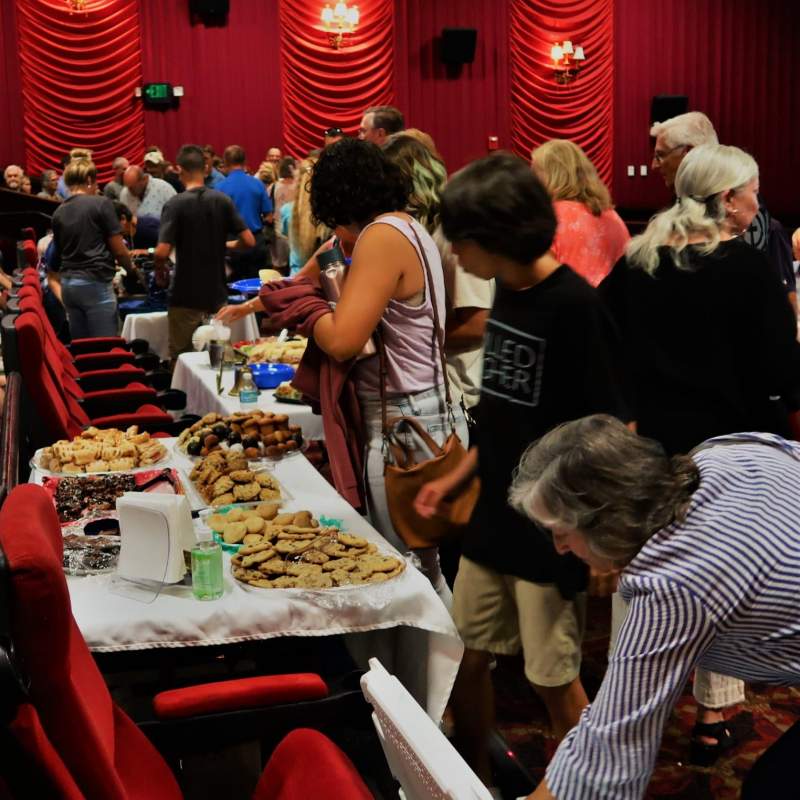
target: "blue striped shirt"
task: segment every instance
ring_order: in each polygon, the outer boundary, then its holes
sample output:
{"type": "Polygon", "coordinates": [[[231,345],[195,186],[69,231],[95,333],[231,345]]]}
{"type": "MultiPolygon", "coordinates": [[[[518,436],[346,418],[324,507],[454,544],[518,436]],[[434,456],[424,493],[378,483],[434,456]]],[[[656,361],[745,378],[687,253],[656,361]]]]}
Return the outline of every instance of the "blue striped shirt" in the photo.
{"type": "Polygon", "coordinates": [[[564,739],[546,773],[547,786],[558,800],[642,798],[655,763],[664,725],[695,666],[750,681],[789,685],[800,683],[800,445],[769,434],[739,434],[709,440],[715,445],[692,456],[702,476],[683,523],[668,526],[652,536],[621,575],[620,590],[630,606],[605,677],[594,703],[584,711],[579,723],[564,739]]]}

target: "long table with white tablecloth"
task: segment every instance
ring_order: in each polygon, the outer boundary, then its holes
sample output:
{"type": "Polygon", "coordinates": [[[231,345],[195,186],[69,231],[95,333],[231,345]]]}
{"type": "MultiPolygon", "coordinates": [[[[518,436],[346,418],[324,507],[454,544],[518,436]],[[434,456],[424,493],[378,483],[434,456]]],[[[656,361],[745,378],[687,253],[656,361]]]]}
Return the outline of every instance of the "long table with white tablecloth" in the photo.
{"type": "MultiPolygon", "coordinates": [[[[369,657],[376,656],[401,679],[435,721],[440,719],[451,690],[464,648],[450,616],[428,580],[407,559],[407,567],[400,575],[383,583],[318,590],[288,589],[258,589],[237,582],[230,573],[230,560],[225,556],[224,596],[219,600],[203,602],[194,598],[189,585],[166,585],[157,596],[140,597],[127,583],[113,574],[68,578],[73,615],[91,650],[99,653],[231,644],[289,636],[312,637],[342,634],[353,657],[365,668],[369,657]]],[[[275,464],[275,475],[287,492],[286,509],[305,509],[341,521],[344,529],[374,542],[382,551],[399,555],[323,478],[298,452],[275,464]]],[[[172,455],[168,465],[177,469],[194,507],[202,506],[187,477],[193,463],[173,449],[174,440],[164,440],[172,455]]],[[[41,473],[35,469],[30,480],[41,482],[41,473]]]]}
{"type": "MultiPolygon", "coordinates": [[[[162,361],[170,359],[169,346],[169,333],[167,312],[163,311],[142,313],[129,313],[125,318],[121,335],[127,342],[136,339],[144,339],[149,343],[151,351],[157,354],[162,361]]],[[[255,315],[251,314],[233,323],[231,327],[231,342],[258,339],[259,333],[255,315]]]]}
{"type": "MultiPolygon", "coordinates": [[[[228,366],[223,370],[222,393],[218,393],[217,384],[218,370],[210,368],[208,352],[185,353],[178,357],[172,380],[172,388],[184,391],[187,396],[186,412],[202,415],[213,411],[224,416],[230,415],[240,410],[239,398],[228,394],[234,384],[234,370],[228,366]]],[[[275,399],[274,390],[261,390],[258,402],[258,409],[275,413],[288,415],[290,424],[300,425],[305,439],[324,439],[322,417],[314,414],[309,405],[286,403],[275,399]]]]}

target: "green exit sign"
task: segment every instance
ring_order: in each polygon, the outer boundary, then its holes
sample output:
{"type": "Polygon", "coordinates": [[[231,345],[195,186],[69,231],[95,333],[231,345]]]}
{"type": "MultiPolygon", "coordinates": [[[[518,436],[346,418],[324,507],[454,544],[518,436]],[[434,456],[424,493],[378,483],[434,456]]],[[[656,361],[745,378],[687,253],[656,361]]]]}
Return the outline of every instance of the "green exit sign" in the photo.
{"type": "Polygon", "coordinates": [[[151,106],[172,106],[174,99],[174,94],[172,85],[168,83],[147,83],[142,88],[142,96],[146,105],[151,106]]]}

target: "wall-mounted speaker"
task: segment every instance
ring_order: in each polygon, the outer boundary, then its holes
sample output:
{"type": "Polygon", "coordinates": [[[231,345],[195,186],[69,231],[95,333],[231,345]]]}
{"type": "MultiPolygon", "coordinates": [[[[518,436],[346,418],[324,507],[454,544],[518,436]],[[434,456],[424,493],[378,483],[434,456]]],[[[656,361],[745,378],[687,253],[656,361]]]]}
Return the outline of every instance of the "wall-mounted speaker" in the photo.
{"type": "Polygon", "coordinates": [[[225,24],[229,11],[229,0],[190,0],[189,4],[190,14],[193,18],[199,18],[205,25],[218,25],[225,24]]]}
{"type": "Polygon", "coordinates": [[[651,123],[660,122],[688,112],[688,97],[684,95],[657,95],[652,98],[651,109],[651,123]]]}
{"type": "Polygon", "coordinates": [[[441,39],[441,59],[443,63],[451,65],[459,65],[474,62],[477,38],[477,30],[473,28],[443,28],[441,39]]]}

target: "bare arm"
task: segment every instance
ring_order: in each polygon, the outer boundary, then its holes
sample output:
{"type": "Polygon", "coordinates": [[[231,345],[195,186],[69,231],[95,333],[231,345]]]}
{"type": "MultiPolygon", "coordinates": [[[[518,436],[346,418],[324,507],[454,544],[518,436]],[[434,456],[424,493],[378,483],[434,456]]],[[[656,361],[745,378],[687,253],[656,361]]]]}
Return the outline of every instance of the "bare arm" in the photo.
{"type": "Polygon", "coordinates": [[[474,349],[482,345],[486,326],[490,312],[486,309],[470,307],[463,307],[454,310],[451,317],[447,322],[446,329],[445,345],[448,352],[455,352],[474,349]]]}
{"type": "Polygon", "coordinates": [[[58,301],[63,303],[60,278],[60,274],[56,272],[47,271],[47,280],[49,288],[58,301]]]}
{"type": "Polygon", "coordinates": [[[556,800],[555,796],[550,792],[544,779],[543,779],[537,788],[526,800],[556,800]]]}
{"type": "Polygon", "coordinates": [[[253,234],[250,230],[246,228],[238,234],[238,236],[236,240],[226,242],[226,245],[229,250],[242,250],[251,248],[255,246],[255,239],[253,234]]]}
{"type": "Polygon", "coordinates": [[[107,240],[107,244],[117,263],[129,271],[133,271],[133,266],[129,252],[125,244],[121,234],[117,234],[110,236],[107,240]]]}

